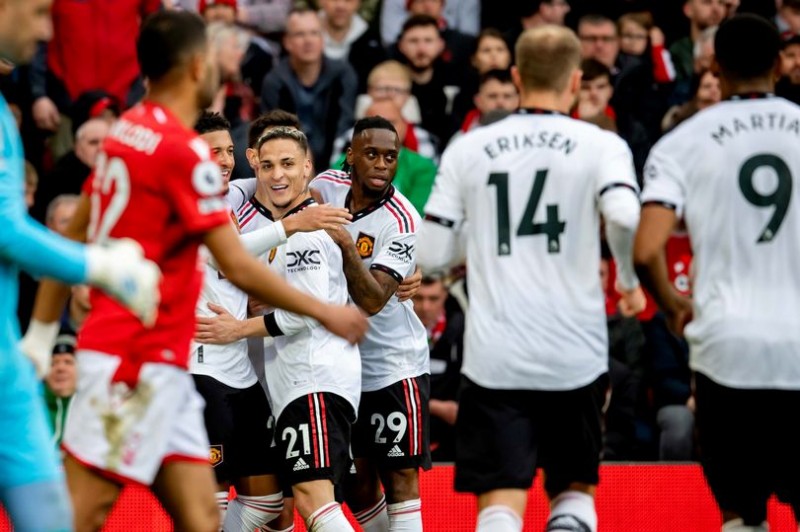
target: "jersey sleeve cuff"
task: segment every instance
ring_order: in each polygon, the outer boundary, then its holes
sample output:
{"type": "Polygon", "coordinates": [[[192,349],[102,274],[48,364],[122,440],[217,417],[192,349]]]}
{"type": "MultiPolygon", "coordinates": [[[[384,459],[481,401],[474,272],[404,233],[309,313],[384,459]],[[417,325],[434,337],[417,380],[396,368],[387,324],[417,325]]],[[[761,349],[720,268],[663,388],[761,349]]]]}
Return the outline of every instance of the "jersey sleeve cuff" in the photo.
{"type": "Polygon", "coordinates": [[[279,336],[283,336],[284,332],[279,327],[276,320],[275,314],[276,313],[272,312],[265,315],[264,320],[265,327],[269,335],[274,338],[279,336]]]}
{"type": "Polygon", "coordinates": [[[435,215],[426,213],[424,219],[428,221],[432,222],[447,228],[452,228],[456,225],[455,221],[442,217],[435,215]]]}
{"type": "Polygon", "coordinates": [[[647,200],[642,203],[642,206],[653,205],[658,206],[677,211],[679,207],[674,203],[664,200],[647,200]]]}
{"type": "Polygon", "coordinates": [[[393,277],[398,283],[402,283],[404,277],[396,271],[386,266],[379,264],[373,264],[370,266],[370,270],[375,270],[383,272],[393,277]]]}

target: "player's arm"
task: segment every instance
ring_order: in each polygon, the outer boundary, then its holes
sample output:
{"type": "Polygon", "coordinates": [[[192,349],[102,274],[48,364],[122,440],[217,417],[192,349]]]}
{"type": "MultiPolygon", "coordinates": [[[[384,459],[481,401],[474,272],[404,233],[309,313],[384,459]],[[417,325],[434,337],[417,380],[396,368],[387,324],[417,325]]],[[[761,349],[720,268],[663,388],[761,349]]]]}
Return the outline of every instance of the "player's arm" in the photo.
{"type": "Polygon", "coordinates": [[[458,258],[458,232],[454,230],[455,221],[430,214],[426,214],[420,229],[419,236],[420,244],[418,254],[418,263],[425,272],[447,270],[458,258]]]}
{"type": "Polygon", "coordinates": [[[680,334],[686,321],[691,317],[691,305],[689,300],[679,294],[669,280],[666,258],[666,245],[679,219],[685,198],[683,169],[669,156],[664,152],[663,143],[659,143],[652,150],[645,167],[646,184],[642,194],[643,206],[638,230],[635,238],[633,255],[636,270],[642,283],[668,318],[668,322],[673,331],[680,334]]]}
{"type": "MultiPolygon", "coordinates": [[[[353,217],[346,209],[333,207],[329,205],[320,205],[313,208],[307,208],[292,216],[252,232],[240,235],[241,243],[250,255],[257,256],[262,255],[271,249],[285,243],[289,237],[298,232],[311,232],[323,229],[332,229],[349,222],[353,217]]],[[[219,266],[213,258],[208,261],[211,267],[218,270],[219,266]]]]}
{"type": "Polygon", "coordinates": [[[351,307],[328,305],[294,288],[247,253],[230,224],[222,224],[206,233],[204,243],[216,260],[227,279],[234,285],[268,305],[313,318],[335,334],[347,339],[352,343],[357,343],[366,332],[367,322],[357,309],[351,307]]]}
{"type": "Polygon", "coordinates": [[[669,279],[665,247],[677,223],[677,217],[674,209],[657,203],[650,203],[643,206],[639,227],[634,244],[634,261],[639,278],[644,286],[653,297],[658,305],[667,316],[674,332],[680,333],[691,312],[691,306],[688,299],[679,294],[669,279]]]}
{"type": "Polygon", "coordinates": [[[370,315],[374,315],[381,311],[391,297],[396,291],[403,278],[398,279],[393,271],[386,269],[373,268],[367,269],[362,260],[349,233],[343,228],[327,231],[342,252],[344,274],[347,280],[349,294],[357,305],[370,315]]]}
{"type": "Polygon", "coordinates": [[[268,333],[265,323],[264,317],[260,316],[242,320],[238,320],[223,307],[209,302],[208,309],[215,313],[215,317],[200,316],[196,318],[195,341],[202,344],[225,345],[247,338],[266,337],[268,333]]]}
{"type": "Polygon", "coordinates": [[[434,271],[446,269],[459,257],[458,228],[464,218],[465,204],[461,191],[468,176],[472,173],[481,171],[479,166],[473,166],[469,160],[471,154],[462,149],[464,137],[446,149],[442,157],[440,166],[434,182],[433,189],[425,207],[425,216],[418,235],[419,247],[417,259],[422,271],[434,271]],[[462,164],[466,165],[468,172],[462,172],[460,168],[462,164]]]}

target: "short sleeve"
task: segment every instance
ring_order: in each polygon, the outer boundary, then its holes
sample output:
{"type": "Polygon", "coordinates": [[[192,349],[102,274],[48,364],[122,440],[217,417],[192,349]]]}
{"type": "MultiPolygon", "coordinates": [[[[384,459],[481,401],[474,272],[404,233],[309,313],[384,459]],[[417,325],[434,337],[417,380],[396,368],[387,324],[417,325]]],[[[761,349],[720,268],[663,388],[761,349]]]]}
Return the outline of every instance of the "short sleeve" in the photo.
{"type": "Polygon", "coordinates": [[[459,167],[464,158],[463,150],[464,140],[468,140],[465,136],[458,140],[443,153],[438,171],[433,184],[433,189],[424,208],[426,218],[440,223],[449,227],[458,226],[463,220],[465,216],[464,193],[463,195],[464,180],[458,178],[461,174],[459,167]]]}
{"type": "Polygon", "coordinates": [[[256,192],[256,178],[249,178],[245,179],[239,179],[230,183],[227,198],[228,203],[231,208],[235,212],[242,208],[256,192]]]}
{"type": "Polygon", "coordinates": [[[681,217],[685,203],[685,175],[683,170],[669,154],[663,143],[657,143],[648,157],[644,171],[644,189],[642,193],[642,203],[656,203],[676,210],[677,215],[681,217]]]}
{"type": "Polygon", "coordinates": [[[216,227],[230,222],[229,209],[224,197],[224,187],[222,177],[218,166],[208,158],[203,158],[199,154],[205,144],[201,139],[193,139],[194,145],[176,144],[170,152],[169,163],[165,168],[170,168],[171,175],[162,179],[165,194],[170,200],[178,218],[188,232],[194,234],[206,232],[216,227]]]}
{"type": "Polygon", "coordinates": [[[632,154],[630,149],[623,139],[612,133],[604,133],[606,140],[597,169],[597,178],[595,184],[595,193],[598,198],[606,192],[615,188],[628,188],[638,195],[639,189],[636,177],[632,154]]]}
{"type": "Polygon", "coordinates": [[[392,276],[396,280],[400,282],[413,271],[416,260],[416,235],[412,233],[398,233],[386,239],[386,243],[376,256],[370,265],[370,269],[382,271],[392,276]]]}

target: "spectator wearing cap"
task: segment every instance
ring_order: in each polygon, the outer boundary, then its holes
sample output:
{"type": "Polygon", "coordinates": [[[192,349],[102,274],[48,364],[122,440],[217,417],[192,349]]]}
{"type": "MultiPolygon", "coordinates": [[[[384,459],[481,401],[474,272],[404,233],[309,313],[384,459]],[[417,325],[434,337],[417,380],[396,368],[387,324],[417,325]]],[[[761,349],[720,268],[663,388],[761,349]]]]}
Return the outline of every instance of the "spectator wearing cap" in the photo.
{"type": "Polygon", "coordinates": [[[783,97],[797,104],[800,104],[800,35],[793,35],[785,41],[781,54],[780,72],[781,76],[776,84],[775,91],[776,95],[783,97]]]}
{"type": "Polygon", "coordinates": [[[69,334],[63,334],[57,337],[52,356],[50,368],[44,380],[44,398],[47,409],[50,426],[53,436],[53,443],[56,447],[60,446],[70,401],[75,392],[77,383],[77,367],[75,357],[75,350],[76,340],[74,336],[69,334]]]}
{"type": "Polygon", "coordinates": [[[261,107],[263,112],[275,109],[282,109],[297,115],[307,136],[314,158],[315,168],[325,168],[330,160],[334,139],[353,125],[355,100],[357,92],[357,77],[352,67],[346,62],[325,57],[323,53],[322,25],[317,12],[307,8],[292,9],[287,21],[284,45],[288,55],[264,78],[261,96],[261,107]]]}

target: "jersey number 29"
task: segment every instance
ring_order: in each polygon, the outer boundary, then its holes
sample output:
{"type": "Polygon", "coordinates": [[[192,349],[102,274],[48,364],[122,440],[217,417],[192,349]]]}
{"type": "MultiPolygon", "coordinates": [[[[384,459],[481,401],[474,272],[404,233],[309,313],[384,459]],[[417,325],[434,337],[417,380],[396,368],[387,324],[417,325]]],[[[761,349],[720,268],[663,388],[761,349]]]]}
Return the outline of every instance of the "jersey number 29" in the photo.
{"type": "MultiPolygon", "coordinates": [[[[547,251],[552,254],[560,252],[560,235],[565,232],[566,222],[559,220],[559,208],[557,204],[547,204],[546,209],[546,217],[544,223],[537,223],[533,222],[542,194],[548,173],[548,169],[541,169],[536,172],[532,189],[523,215],[516,232],[516,236],[522,236],[543,234],[547,236],[547,251]]],[[[496,187],[497,209],[498,244],[497,253],[501,256],[511,254],[510,222],[509,207],[509,173],[491,173],[487,185],[496,187]]]]}

